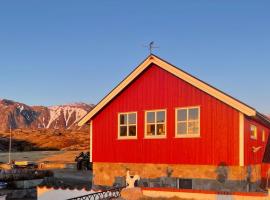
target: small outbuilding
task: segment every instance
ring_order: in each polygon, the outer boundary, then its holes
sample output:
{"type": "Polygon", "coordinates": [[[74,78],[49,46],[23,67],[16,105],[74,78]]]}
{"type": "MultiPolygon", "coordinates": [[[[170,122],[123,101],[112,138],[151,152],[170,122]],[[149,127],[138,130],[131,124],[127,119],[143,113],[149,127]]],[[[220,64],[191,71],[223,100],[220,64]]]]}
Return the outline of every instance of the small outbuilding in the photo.
{"type": "Polygon", "coordinates": [[[128,170],[130,174],[139,176],[140,180],[137,184],[144,187],[166,187],[192,189],[205,189],[237,191],[250,190],[257,191],[260,185],[268,176],[268,157],[265,153],[269,144],[270,120],[253,108],[195,77],[154,55],[150,55],[145,60],[105,97],[80,121],[78,125],[90,124],[90,152],[93,164],[93,184],[109,186],[123,184],[128,170]]]}

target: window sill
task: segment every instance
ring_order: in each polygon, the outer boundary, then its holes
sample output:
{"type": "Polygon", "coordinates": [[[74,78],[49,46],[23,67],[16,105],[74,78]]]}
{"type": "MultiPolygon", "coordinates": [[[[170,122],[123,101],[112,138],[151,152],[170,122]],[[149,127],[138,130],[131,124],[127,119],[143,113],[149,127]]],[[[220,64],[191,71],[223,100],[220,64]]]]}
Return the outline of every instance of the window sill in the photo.
{"type": "Polygon", "coordinates": [[[256,140],[258,139],[254,137],[250,137],[250,139],[255,140],[256,140]]]}
{"type": "Polygon", "coordinates": [[[144,139],[165,139],[168,137],[164,136],[145,136],[144,139]]]}
{"type": "Polygon", "coordinates": [[[201,136],[199,135],[180,135],[182,136],[177,135],[177,136],[174,137],[177,138],[201,138],[201,136]]]}
{"type": "Polygon", "coordinates": [[[132,137],[126,136],[124,137],[118,137],[117,140],[135,140],[139,138],[135,137],[132,137]]]}

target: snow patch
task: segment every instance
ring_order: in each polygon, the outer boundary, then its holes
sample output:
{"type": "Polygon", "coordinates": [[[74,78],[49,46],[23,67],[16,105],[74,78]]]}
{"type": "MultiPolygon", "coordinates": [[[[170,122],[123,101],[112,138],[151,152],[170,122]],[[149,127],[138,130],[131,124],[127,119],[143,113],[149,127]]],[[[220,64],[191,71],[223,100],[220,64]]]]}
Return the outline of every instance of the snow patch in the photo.
{"type": "Polygon", "coordinates": [[[45,122],[45,117],[42,118],[42,123],[44,129],[46,127],[45,122]]]}
{"type": "Polygon", "coordinates": [[[20,113],[24,110],[24,106],[23,105],[19,105],[18,107],[17,105],[17,109],[21,112],[20,113]]]}
{"type": "MultiPolygon", "coordinates": [[[[49,107],[50,116],[49,121],[46,127],[46,128],[50,128],[53,122],[57,123],[55,125],[56,127],[59,119],[59,118],[63,112],[64,119],[65,121],[65,125],[68,129],[71,127],[80,120],[83,116],[87,114],[87,111],[83,110],[85,109],[80,108],[70,105],[64,105],[60,106],[53,106],[49,107]],[[75,116],[75,119],[71,125],[70,122],[70,121],[73,115],[75,116]]],[[[56,128],[55,126],[54,128],[56,128]]]]}

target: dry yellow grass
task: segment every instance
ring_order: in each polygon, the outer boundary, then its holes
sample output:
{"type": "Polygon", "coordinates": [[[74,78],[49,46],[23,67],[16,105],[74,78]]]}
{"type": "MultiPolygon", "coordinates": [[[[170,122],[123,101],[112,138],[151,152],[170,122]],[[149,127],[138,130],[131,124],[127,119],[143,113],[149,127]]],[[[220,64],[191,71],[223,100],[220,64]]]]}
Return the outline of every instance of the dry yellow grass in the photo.
{"type": "MultiPolygon", "coordinates": [[[[12,132],[13,148],[15,150],[20,151],[43,150],[88,150],[89,146],[89,134],[85,132],[72,131],[58,130],[38,130],[40,131],[32,130],[23,130],[19,131],[17,130],[12,132]]],[[[0,137],[4,140],[5,138],[5,143],[8,143],[9,133],[0,133],[0,137]]]]}

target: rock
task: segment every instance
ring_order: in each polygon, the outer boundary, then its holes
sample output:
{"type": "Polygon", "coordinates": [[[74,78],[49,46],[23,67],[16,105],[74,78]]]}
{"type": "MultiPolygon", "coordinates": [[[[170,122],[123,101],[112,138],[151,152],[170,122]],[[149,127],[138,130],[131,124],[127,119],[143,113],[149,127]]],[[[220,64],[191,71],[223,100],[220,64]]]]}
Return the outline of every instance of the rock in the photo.
{"type": "Polygon", "coordinates": [[[43,179],[35,179],[31,180],[26,180],[14,181],[11,183],[9,184],[13,186],[13,188],[20,189],[29,189],[34,188],[39,185],[43,182],[43,179]]]}
{"type": "Polygon", "coordinates": [[[143,194],[141,188],[124,188],[121,192],[121,197],[126,200],[138,200],[142,198],[143,196],[143,194]]]}

